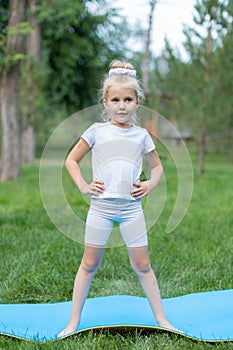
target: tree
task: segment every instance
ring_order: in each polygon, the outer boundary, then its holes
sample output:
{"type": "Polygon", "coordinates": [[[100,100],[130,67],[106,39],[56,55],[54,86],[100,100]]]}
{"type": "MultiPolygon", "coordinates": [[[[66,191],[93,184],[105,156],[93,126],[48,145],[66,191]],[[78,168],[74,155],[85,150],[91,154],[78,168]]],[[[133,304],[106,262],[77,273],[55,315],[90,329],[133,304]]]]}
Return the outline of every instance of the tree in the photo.
{"type": "Polygon", "coordinates": [[[41,39],[41,33],[40,26],[38,22],[38,16],[36,10],[40,0],[28,0],[27,16],[30,28],[30,31],[27,38],[26,53],[26,57],[22,65],[23,78],[21,80],[20,93],[21,97],[20,101],[20,105],[22,124],[22,162],[27,163],[33,163],[35,159],[35,147],[36,143],[35,138],[35,123],[37,111],[37,96],[39,92],[38,79],[37,75],[40,67],[41,39]]]}
{"type": "Polygon", "coordinates": [[[142,82],[145,96],[147,100],[148,100],[150,96],[149,81],[150,54],[151,36],[153,20],[154,11],[157,1],[158,0],[150,0],[150,8],[148,24],[148,28],[146,32],[146,42],[145,49],[142,66],[142,82]]]}
{"type": "MultiPolygon", "coordinates": [[[[107,5],[104,0],[94,2],[71,0],[57,0],[53,1],[43,0],[40,7],[39,16],[42,32],[42,48],[43,60],[46,60],[47,70],[47,74],[45,84],[45,89],[47,93],[47,98],[52,106],[59,106],[62,104],[66,106],[68,113],[72,113],[77,110],[97,103],[96,92],[99,87],[99,83],[102,79],[106,68],[106,63],[115,56],[119,57],[123,51],[124,44],[119,24],[112,21],[115,14],[107,5]]],[[[125,23],[124,32],[128,29],[125,23]]]]}
{"type": "Polygon", "coordinates": [[[7,36],[7,42],[4,60],[4,64],[1,76],[1,86],[0,90],[1,106],[2,137],[1,160],[1,180],[9,180],[15,178],[20,174],[21,164],[21,149],[20,126],[18,107],[17,92],[18,82],[19,78],[20,62],[23,56],[25,37],[25,31],[27,31],[27,26],[25,25],[26,15],[26,0],[19,1],[15,0],[11,0],[10,5],[9,26],[7,36]]]}
{"type": "Polygon", "coordinates": [[[228,2],[219,0],[197,0],[195,7],[196,13],[193,18],[196,25],[200,30],[188,27],[184,30],[186,37],[186,47],[190,55],[192,62],[195,67],[193,77],[199,88],[195,92],[200,98],[199,109],[196,108],[196,120],[198,120],[199,137],[198,172],[200,174],[204,172],[204,161],[206,146],[206,141],[207,129],[211,129],[213,126],[213,120],[216,119],[216,115],[215,104],[213,104],[214,90],[215,85],[213,80],[215,77],[214,54],[217,46],[221,43],[223,28],[226,28],[227,24],[226,20],[223,14],[226,8],[228,2]],[[204,34],[200,34],[205,28],[204,34]]]}
{"type": "MultiPolygon", "coordinates": [[[[1,94],[2,138],[2,179],[12,179],[18,176],[20,172],[21,161],[34,161],[35,129],[42,139],[46,140],[46,136],[40,136],[49,132],[63,118],[67,117],[67,114],[97,103],[97,91],[109,61],[120,56],[123,51],[124,43],[121,39],[123,22],[113,21],[117,16],[117,12],[107,6],[106,0],[93,1],[83,0],[38,0],[10,1],[10,13],[8,9],[8,1],[0,0],[1,31],[0,36],[0,65],[2,80],[1,94]],[[7,32],[8,19],[11,24],[7,32]],[[22,7],[25,15],[20,16],[22,7]],[[21,86],[18,84],[20,76],[21,86]],[[28,39],[26,44],[26,34],[28,39]]],[[[124,32],[128,29],[124,21],[124,32]]]]}
{"type": "MultiPolygon", "coordinates": [[[[216,72],[216,91],[215,98],[217,111],[218,115],[222,116],[221,121],[219,124],[219,132],[221,132],[221,140],[224,147],[224,151],[229,150],[230,154],[230,159],[233,163],[233,150],[232,145],[233,131],[232,133],[233,121],[232,115],[233,107],[233,101],[232,97],[233,91],[233,72],[232,68],[233,58],[233,21],[229,19],[229,26],[226,35],[224,36],[222,45],[217,49],[215,63],[217,68],[215,74],[216,72]]],[[[231,1],[228,8],[228,15],[233,19],[233,4],[231,1]]],[[[220,142],[216,142],[217,144],[220,142]]]]}
{"type": "MultiPolygon", "coordinates": [[[[197,2],[195,6],[196,12],[194,18],[196,25],[193,27],[185,27],[184,32],[186,36],[185,46],[190,57],[189,61],[185,62],[174,51],[167,41],[164,58],[167,60],[168,70],[163,76],[157,72],[160,89],[170,91],[174,93],[175,97],[174,103],[167,103],[165,113],[174,115],[183,127],[191,127],[193,131],[198,144],[198,173],[202,173],[204,169],[205,154],[208,140],[221,132],[226,125],[226,112],[223,106],[223,102],[226,98],[219,89],[223,81],[219,85],[219,81],[223,76],[224,68],[222,64],[223,60],[219,55],[222,50],[229,28],[230,19],[227,10],[227,1],[203,0],[197,2]]],[[[227,62],[230,58],[228,54],[228,58],[224,58],[227,62]]]]}

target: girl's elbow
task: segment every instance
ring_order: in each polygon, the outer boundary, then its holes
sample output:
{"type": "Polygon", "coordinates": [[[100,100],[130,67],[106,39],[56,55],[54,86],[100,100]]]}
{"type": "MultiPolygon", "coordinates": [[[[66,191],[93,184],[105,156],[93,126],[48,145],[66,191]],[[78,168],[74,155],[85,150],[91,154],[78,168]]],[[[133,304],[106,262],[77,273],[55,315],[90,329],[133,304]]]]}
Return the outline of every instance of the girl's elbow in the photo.
{"type": "Polygon", "coordinates": [[[68,156],[65,162],[66,169],[69,169],[72,164],[74,161],[68,156]]]}
{"type": "Polygon", "coordinates": [[[163,168],[162,164],[158,164],[153,167],[151,168],[157,172],[160,172],[162,175],[164,171],[163,172],[163,168]]]}

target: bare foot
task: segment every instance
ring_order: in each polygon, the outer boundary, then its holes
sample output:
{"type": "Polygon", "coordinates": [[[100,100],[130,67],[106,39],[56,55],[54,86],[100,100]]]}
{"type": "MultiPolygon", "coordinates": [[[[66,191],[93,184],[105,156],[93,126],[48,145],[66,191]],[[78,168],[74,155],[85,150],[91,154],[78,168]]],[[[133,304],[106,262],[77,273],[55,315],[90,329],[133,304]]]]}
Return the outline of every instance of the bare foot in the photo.
{"type": "Polygon", "coordinates": [[[158,326],[162,327],[175,332],[183,333],[183,331],[175,327],[169,322],[167,320],[162,322],[157,322],[158,326]]]}
{"type": "Polygon", "coordinates": [[[76,327],[72,326],[70,326],[68,325],[65,329],[58,334],[57,338],[61,338],[69,335],[73,333],[77,330],[77,325],[76,327]]]}

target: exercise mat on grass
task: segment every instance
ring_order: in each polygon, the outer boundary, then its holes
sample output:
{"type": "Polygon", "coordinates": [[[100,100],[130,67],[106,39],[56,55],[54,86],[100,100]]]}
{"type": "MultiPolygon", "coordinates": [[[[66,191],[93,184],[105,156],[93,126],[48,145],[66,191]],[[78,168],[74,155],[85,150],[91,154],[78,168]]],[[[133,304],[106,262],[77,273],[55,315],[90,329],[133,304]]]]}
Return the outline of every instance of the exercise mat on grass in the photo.
{"type": "MultiPolygon", "coordinates": [[[[163,299],[163,303],[166,315],[170,322],[176,327],[182,331],[180,335],[190,338],[202,341],[214,342],[227,341],[233,341],[233,290],[227,290],[196,293],[172,298],[163,299]]],[[[57,340],[57,336],[64,328],[68,324],[71,306],[71,302],[60,302],[62,303],[32,304],[0,304],[0,334],[22,339],[41,342],[45,342],[57,340]]],[[[81,321],[77,330],[74,334],[93,329],[104,328],[136,328],[141,329],[171,331],[157,326],[147,299],[143,297],[124,295],[114,295],[87,299],[83,309],[81,321]]]]}

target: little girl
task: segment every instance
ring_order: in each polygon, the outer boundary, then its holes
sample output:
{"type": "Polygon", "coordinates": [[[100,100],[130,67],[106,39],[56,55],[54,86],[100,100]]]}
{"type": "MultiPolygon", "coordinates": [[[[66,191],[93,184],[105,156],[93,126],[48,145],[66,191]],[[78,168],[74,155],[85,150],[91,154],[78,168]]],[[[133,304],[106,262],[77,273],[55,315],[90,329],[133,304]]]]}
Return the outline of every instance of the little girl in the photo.
{"type": "Polygon", "coordinates": [[[162,166],[153,141],[146,130],[134,124],[141,97],[143,96],[134,68],[130,63],[123,61],[114,61],[103,85],[102,95],[106,119],[104,123],[95,123],[84,132],[79,141],[67,157],[66,166],[71,178],[82,193],[91,195],[91,202],[86,222],[84,254],[75,279],[72,300],[72,307],[69,324],[57,337],[63,337],[77,330],[80,320],[81,312],[89,291],[92,280],[100,265],[105,246],[112,230],[114,222],[118,222],[120,230],[128,251],[130,263],[138,278],[151,307],[158,326],[164,327],[173,330],[177,330],[165,317],[157,281],[151,266],[148,254],[148,245],[146,225],[140,199],[150,193],[158,184],[163,172],[162,166]],[[92,150],[92,160],[93,180],[89,185],[84,179],[80,171],[79,162],[91,148],[92,150]],[[142,169],[142,154],[147,159],[151,170],[150,180],[140,182],[140,176],[142,169]]]}

